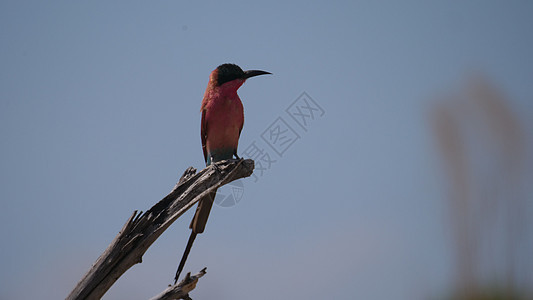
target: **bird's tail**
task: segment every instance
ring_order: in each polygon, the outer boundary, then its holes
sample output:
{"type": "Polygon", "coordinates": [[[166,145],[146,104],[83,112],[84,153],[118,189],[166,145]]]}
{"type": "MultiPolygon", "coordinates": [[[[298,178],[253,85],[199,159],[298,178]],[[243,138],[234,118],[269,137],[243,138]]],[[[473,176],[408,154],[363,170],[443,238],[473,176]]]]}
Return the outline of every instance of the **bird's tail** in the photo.
{"type": "Polygon", "coordinates": [[[190,227],[194,233],[203,233],[215,198],[216,190],[215,190],[209,194],[199,201],[195,214],[191,222],[190,227]]]}
{"type": "Polygon", "coordinates": [[[192,231],[190,236],[185,250],[176,272],[174,284],[176,284],[180,274],[182,271],[190,251],[197,234],[193,231],[192,231]]]}
{"type": "Polygon", "coordinates": [[[202,233],[204,231],[211,208],[213,204],[216,193],[216,190],[215,190],[199,201],[198,206],[192,221],[191,222],[190,227],[192,230],[191,234],[181,260],[178,267],[175,277],[175,284],[176,284],[180,274],[182,271],[197,234],[202,233]]]}

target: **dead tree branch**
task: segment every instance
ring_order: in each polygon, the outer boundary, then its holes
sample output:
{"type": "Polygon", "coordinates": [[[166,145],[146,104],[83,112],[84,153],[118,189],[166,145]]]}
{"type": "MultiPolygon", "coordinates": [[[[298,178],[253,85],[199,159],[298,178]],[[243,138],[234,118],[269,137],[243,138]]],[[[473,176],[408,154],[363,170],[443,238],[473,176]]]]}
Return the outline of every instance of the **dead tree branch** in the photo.
{"type": "Polygon", "coordinates": [[[172,191],[144,214],[135,211],[112,242],[96,261],[91,268],[79,282],[66,299],[100,299],[117,280],[123,274],[134,265],[142,262],[142,257],[147,250],[155,241],[173,222],[207,194],[223,185],[240,178],[248,177],[252,174],[254,167],[254,160],[247,159],[245,160],[228,160],[206,168],[197,174],[195,169],[191,167],[186,170],[172,191]]]}
{"type": "Polygon", "coordinates": [[[190,299],[188,293],[195,288],[199,278],[206,274],[206,267],[200,271],[200,272],[196,274],[191,276],[189,271],[183,280],[177,284],[170,286],[162,292],[156,296],[149,300],[161,300],[184,299],[190,299]]]}

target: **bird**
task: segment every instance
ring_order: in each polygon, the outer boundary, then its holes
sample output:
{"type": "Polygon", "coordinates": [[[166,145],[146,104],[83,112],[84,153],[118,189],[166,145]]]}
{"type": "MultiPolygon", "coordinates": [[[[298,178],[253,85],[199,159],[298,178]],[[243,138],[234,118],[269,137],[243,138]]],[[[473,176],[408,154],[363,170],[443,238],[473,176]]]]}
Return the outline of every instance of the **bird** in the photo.
{"type": "MultiPolygon", "coordinates": [[[[244,123],[244,114],[243,105],[236,91],[245,83],[248,78],[272,73],[260,70],[251,70],[243,71],[237,64],[226,63],[219,66],[210,73],[209,80],[201,105],[201,138],[204,160],[207,167],[217,162],[234,158],[240,159],[237,153],[239,139],[244,123]]],[[[191,233],[175,276],[175,284],[184,266],[194,241],[197,235],[204,232],[213,202],[216,194],[216,190],[199,200],[196,211],[190,225],[191,233]]]]}

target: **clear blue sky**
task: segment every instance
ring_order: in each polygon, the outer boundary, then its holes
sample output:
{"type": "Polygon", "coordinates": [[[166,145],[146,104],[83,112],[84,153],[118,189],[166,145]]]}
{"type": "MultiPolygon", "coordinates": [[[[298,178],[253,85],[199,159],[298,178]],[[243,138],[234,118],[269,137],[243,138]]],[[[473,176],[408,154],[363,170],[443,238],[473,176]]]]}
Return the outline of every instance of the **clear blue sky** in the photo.
{"type": "MultiPolygon", "coordinates": [[[[207,265],[208,272],[192,296],[196,299],[268,299],[275,297],[291,299],[421,299],[447,291],[453,281],[453,262],[446,197],[446,177],[431,134],[428,113],[440,94],[460,87],[471,72],[481,72],[508,96],[528,135],[526,172],[532,182],[533,83],[533,4],[529,1],[430,1],[262,2],[214,1],[200,4],[192,1],[1,1],[0,6],[0,200],[2,205],[0,266],[0,299],[63,299],[118,232],[133,210],[146,210],[168,193],[187,166],[203,167],[199,130],[200,104],[210,73],[220,63],[233,62],[246,69],[264,69],[275,75],[252,78],[240,90],[246,116],[240,152],[254,141],[268,149],[260,135],[279,117],[291,122],[285,110],[304,91],[320,105],[325,115],[316,118],[305,131],[289,122],[300,137],[255,183],[252,178],[244,180],[244,198],[232,208],[214,207],[205,234],[198,237],[185,270],[195,272],[207,265]]],[[[162,290],[171,281],[188,236],[191,212],[187,212],[147,251],[142,264],[134,266],[112,288],[104,299],[147,299],[162,290]]],[[[533,190],[530,186],[525,193],[530,201],[533,190]]]]}

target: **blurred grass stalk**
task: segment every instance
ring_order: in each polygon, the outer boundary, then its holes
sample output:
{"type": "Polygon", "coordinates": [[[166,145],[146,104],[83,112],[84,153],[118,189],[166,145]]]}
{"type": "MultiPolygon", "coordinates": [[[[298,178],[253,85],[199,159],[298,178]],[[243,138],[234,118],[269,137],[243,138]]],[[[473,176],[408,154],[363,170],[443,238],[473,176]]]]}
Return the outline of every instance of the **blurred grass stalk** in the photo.
{"type": "Polygon", "coordinates": [[[469,80],[464,88],[457,94],[446,98],[432,109],[431,121],[438,148],[441,152],[449,180],[450,194],[447,198],[450,213],[457,274],[452,293],[451,299],[531,299],[531,295],[519,294],[531,289],[532,270],[528,263],[523,264],[533,252],[530,246],[533,233],[528,223],[531,219],[527,212],[527,200],[523,192],[526,136],[518,118],[513,112],[508,101],[495,87],[480,76],[469,80]]]}

